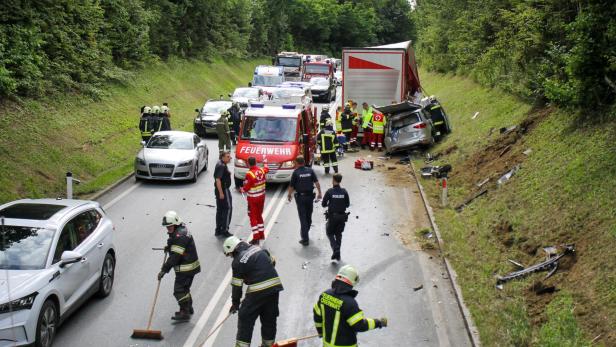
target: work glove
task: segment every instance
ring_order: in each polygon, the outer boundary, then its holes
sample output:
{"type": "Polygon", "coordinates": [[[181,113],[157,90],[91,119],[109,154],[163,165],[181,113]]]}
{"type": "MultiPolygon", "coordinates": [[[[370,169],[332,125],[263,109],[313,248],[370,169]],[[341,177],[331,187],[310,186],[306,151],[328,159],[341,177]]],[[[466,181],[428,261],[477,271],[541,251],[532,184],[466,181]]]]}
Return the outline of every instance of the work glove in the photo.
{"type": "Polygon", "coordinates": [[[170,248],[168,245],[164,247],[164,251],[165,253],[169,253],[170,249],[170,248]]]}
{"type": "Polygon", "coordinates": [[[240,304],[233,303],[230,308],[229,313],[231,314],[235,314],[239,309],[240,304]]]}
{"type": "Polygon", "coordinates": [[[164,271],[160,271],[157,276],[158,281],[161,281],[164,276],[166,273],[164,271]]]}
{"type": "Polygon", "coordinates": [[[378,328],[382,328],[387,327],[388,323],[388,319],[384,317],[383,318],[377,319],[375,321],[375,326],[378,328]]]}

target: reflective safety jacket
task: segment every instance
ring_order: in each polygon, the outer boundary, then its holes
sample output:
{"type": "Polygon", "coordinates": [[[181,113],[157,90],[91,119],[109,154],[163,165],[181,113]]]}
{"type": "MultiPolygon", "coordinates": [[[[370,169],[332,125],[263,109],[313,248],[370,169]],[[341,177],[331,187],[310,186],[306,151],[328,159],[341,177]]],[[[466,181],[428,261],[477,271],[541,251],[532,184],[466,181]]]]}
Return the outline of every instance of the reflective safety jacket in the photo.
{"type": "Polygon", "coordinates": [[[268,251],[264,250],[258,246],[251,245],[245,242],[241,242],[237,247],[234,253],[234,258],[232,264],[232,304],[239,304],[242,297],[242,288],[245,283],[247,285],[246,296],[268,296],[284,290],[278,274],[274,266],[274,261],[268,251]]]}
{"type": "Polygon", "coordinates": [[[150,116],[149,114],[145,114],[140,118],[139,125],[139,129],[142,137],[150,137],[152,136],[152,132],[149,127],[150,120],[150,116]]]}
{"type": "Polygon", "coordinates": [[[357,126],[359,123],[359,116],[356,109],[355,108],[351,108],[352,114],[352,122],[353,126],[357,126]]]}
{"type": "Polygon", "coordinates": [[[336,280],[332,283],[332,288],[322,293],[313,308],[313,313],[315,326],[318,333],[322,338],[324,347],[357,347],[357,332],[363,332],[377,328],[377,322],[373,319],[365,317],[363,312],[359,307],[355,299],[357,292],[349,285],[340,281],[336,280]]]}
{"type": "Polygon", "coordinates": [[[151,134],[155,134],[157,132],[162,130],[163,124],[163,117],[159,116],[158,114],[154,114],[149,117],[147,130],[148,129],[149,130],[151,134]]]}
{"type": "Polygon", "coordinates": [[[176,231],[169,235],[167,242],[169,253],[169,257],[162,267],[162,271],[168,273],[172,267],[177,274],[184,274],[193,275],[200,272],[200,265],[194,240],[184,224],[183,224],[176,227],[176,231]]]}
{"type": "Polygon", "coordinates": [[[322,112],[320,116],[319,123],[320,129],[324,129],[325,128],[327,119],[331,119],[331,115],[327,112],[322,112]]]}
{"type": "Polygon", "coordinates": [[[270,171],[266,164],[264,167],[260,168],[256,166],[251,167],[246,174],[244,182],[242,189],[246,193],[248,198],[260,198],[265,196],[266,184],[266,174],[270,171]]]}
{"type": "Polygon", "coordinates": [[[341,119],[342,111],[336,111],[336,129],[339,130],[342,128],[341,119]]]}
{"type": "Polygon", "coordinates": [[[379,112],[375,112],[372,118],[373,126],[373,133],[378,134],[383,134],[385,129],[386,121],[385,115],[379,112]]]}
{"type": "Polygon", "coordinates": [[[362,109],[362,128],[366,129],[369,125],[372,119],[373,115],[373,111],[372,107],[369,107],[368,110],[366,110],[362,109]]]}
{"type": "Polygon", "coordinates": [[[334,131],[326,128],[326,129],[320,131],[317,135],[317,144],[319,147],[322,154],[333,153],[339,145],[337,137],[334,131]]]}

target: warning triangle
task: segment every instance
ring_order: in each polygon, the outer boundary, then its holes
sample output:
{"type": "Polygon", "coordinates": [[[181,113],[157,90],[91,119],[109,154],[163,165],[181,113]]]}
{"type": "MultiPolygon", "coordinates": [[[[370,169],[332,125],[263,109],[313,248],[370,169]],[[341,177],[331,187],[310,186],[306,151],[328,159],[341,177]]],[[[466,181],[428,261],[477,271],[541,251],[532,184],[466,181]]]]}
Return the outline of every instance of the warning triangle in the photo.
{"type": "Polygon", "coordinates": [[[369,61],[358,58],[357,57],[349,56],[349,68],[352,69],[372,69],[389,70],[393,70],[392,68],[369,61]]]}

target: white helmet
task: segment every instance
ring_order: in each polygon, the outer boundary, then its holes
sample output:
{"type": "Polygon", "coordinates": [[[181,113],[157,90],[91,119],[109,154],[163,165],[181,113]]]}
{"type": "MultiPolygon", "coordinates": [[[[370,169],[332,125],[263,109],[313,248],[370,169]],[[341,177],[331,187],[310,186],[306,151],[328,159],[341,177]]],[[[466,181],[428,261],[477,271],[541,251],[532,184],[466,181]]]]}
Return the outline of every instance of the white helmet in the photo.
{"type": "Polygon", "coordinates": [[[225,240],[223,244],[223,251],[225,255],[228,255],[233,252],[236,248],[242,241],[236,236],[231,236],[226,239],[225,240]]]}
{"type": "Polygon", "coordinates": [[[162,107],[161,105],[161,113],[168,113],[169,111],[169,110],[168,106],[163,105],[162,107]]]}
{"type": "Polygon", "coordinates": [[[160,112],[160,107],[158,106],[154,106],[153,105],[152,110],[154,114],[159,114],[160,112]]]}
{"type": "Polygon", "coordinates": [[[328,111],[330,110],[330,106],[329,105],[325,105],[322,107],[322,111],[328,111]]]}
{"type": "Polygon", "coordinates": [[[165,214],[162,221],[162,226],[179,225],[183,224],[177,212],[173,211],[169,211],[165,213],[165,214]]]}
{"type": "Polygon", "coordinates": [[[337,280],[339,280],[348,284],[352,286],[355,286],[359,281],[359,275],[357,271],[353,266],[349,265],[344,265],[339,271],[335,278],[337,280]]]}
{"type": "Polygon", "coordinates": [[[151,107],[147,106],[145,106],[143,110],[143,113],[151,113],[152,110],[151,107]]]}

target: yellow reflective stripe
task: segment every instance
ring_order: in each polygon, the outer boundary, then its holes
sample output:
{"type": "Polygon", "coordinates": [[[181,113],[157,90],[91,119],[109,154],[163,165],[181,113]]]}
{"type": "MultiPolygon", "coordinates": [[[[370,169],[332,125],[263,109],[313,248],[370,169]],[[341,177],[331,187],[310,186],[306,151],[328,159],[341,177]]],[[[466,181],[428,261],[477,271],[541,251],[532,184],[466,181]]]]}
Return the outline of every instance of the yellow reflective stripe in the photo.
{"type": "Polygon", "coordinates": [[[248,171],[248,173],[252,178],[256,178],[255,174],[251,171],[248,171]]]}
{"type": "Polygon", "coordinates": [[[243,279],[239,278],[233,277],[231,283],[231,285],[235,286],[239,286],[239,287],[243,286],[243,279]]]}
{"type": "Polygon", "coordinates": [[[250,343],[245,342],[241,341],[237,340],[239,341],[236,341],[236,343],[235,347],[249,347],[250,345],[250,343]]]}
{"type": "Polygon", "coordinates": [[[368,323],[368,330],[372,330],[375,329],[376,325],[374,319],[368,318],[366,320],[368,323]]]}
{"type": "Polygon", "coordinates": [[[342,346],[329,343],[328,343],[324,341],[323,342],[323,346],[326,347],[357,347],[357,344],[350,345],[346,346],[342,346]]]}
{"type": "Polygon", "coordinates": [[[265,183],[261,183],[263,184],[256,185],[250,188],[249,192],[257,191],[261,191],[261,190],[265,189],[265,183]]]}
{"type": "Polygon", "coordinates": [[[340,319],[340,311],[336,311],[332,333],[332,335],[330,341],[331,344],[335,345],[338,331],[340,319]]]}
{"type": "Polygon", "coordinates": [[[182,302],[191,298],[191,297],[190,293],[189,293],[185,295],[179,299],[178,298],[178,302],[182,302]]]}
{"type": "Polygon", "coordinates": [[[326,326],[327,328],[326,321],[325,308],[323,303],[320,304],[321,312],[323,312],[322,319],[322,330],[323,342],[326,343],[326,335],[327,337],[326,330],[326,326]]]}
{"type": "Polygon", "coordinates": [[[431,110],[434,110],[440,108],[442,107],[439,105],[432,107],[431,110]]]}
{"type": "Polygon", "coordinates": [[[439,125],[444,123],[444,121],[437,121],[439,122],[434,122],[434,125],[439,125]]]}
{"type": "Polygon", "coordinates": [[[320,309],[318,305],[316,304],[315,303],[313,310],[314,308],[314,312],[319,316],[323,315],[322,314],[320,309]]]}
{"type": "Polygon", "coordinates": [[[355,325],[355,324],[364,319],[364,312],[362,311],[360,311],[358,312],[346,320],[350,327],[351,326],[355,325]]]}
{"type": "Polygon", "coordinates": [[[171,252],[174,252],[180,254],[180,255],[184,253],[185,252],[185,248],[177,245],[172,245],[170,249],[171,252]]]}
{"type": "Polygon", "coordinates": [[[198,260],[194,262],[189,264],[184,264],[177,266],[173,267],[176,272],[186,272],[191,271],[197,269],[200,265],[199,261],[198,260]]]}
{"type": "Polygon", "coordinates": [[[322,327],[322,323],[315,323],[315,327],[317,328],[321,328],[322,327]]]}
{"type": "Polygon", "coordinates": [[[261,291],[281,284],[281,282],[279,277],[275,277],[259,283],[255,284],[248,285],[248,287],[246,293],[256,292],[257,291],[261,291]]]}

